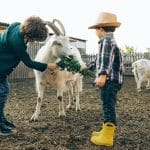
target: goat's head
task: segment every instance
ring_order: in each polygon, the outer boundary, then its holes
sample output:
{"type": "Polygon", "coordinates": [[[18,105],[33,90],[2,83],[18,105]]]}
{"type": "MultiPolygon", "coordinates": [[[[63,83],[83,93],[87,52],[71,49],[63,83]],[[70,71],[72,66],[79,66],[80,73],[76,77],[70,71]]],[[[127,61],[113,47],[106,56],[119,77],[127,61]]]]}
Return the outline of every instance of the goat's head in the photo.
{"type": "Polygon", "coordinates": [[[72,55],[76,60],[76,61],[80,62],[79,63],[83,68],[86,67],[86,63],[82,60],[80,52],[78,48],[73,45],[70,45],[70,49],[72,53],[72,55]]]}
{"type": "Polygon", "coordinates": [[[50,39],[51,45],[50,43],[51,47],[51,52],[54,57],[59,58],[66,56],[64,57],[69,57],[69,55],[72,55],[72,51],[70,49],[70,44],[69,37],[66,36],[65,29],[63,25],[59,20],[55,19],[54,18],[53,22],[46,22],[49,27],[53,30],[54,34],[50,39]]]}

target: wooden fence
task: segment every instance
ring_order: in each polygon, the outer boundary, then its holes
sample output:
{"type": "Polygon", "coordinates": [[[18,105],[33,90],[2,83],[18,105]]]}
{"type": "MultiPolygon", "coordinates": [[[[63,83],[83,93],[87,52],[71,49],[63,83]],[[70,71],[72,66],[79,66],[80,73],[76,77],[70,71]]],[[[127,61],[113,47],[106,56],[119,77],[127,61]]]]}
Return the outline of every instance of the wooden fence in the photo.
{"type": "MultiPolygon", "coordinates": [[[[131,64],[135,61],[142,58],[145,58],[150,60],[150,53],[135,53],[133,54],[123,54],[123,60],[125,68],[125,75],[133,75],[132,71],[131,64]]],[[[19,79],[24,80],[22,79],[30,78],[34,78],[33,70],[27,67],[21,62],[18,66],[9,77],[10,80],[19,79]]],[[[27,50],[32,59],[34,59],[34,57],[35,57],[38,50],[43,44],[41,43],[33,43],[35,44],[31,44],[28,46],[28,50],[27,50]]],[[[88,63],[95,60],[96,59],[96,55],[82,55],[82,59],[87,63],[88,63]]]]}
{"type": "MultiPolygon", "coordinates": [[[[143,59],[143,58],[148,59],[150,60],[150,53],[134,53],[130,54],[123,54],[124,71],[124,75],[131,75],[131,76],[133,75],[132,70],[132,66],[131,68],[132,63],[136,61],[136,60],[143,59]]],[[[86,55],[82,56],[83,60],[87,63],[88,63],[95,60],[96,59],[96,55],[86,55]]]]}

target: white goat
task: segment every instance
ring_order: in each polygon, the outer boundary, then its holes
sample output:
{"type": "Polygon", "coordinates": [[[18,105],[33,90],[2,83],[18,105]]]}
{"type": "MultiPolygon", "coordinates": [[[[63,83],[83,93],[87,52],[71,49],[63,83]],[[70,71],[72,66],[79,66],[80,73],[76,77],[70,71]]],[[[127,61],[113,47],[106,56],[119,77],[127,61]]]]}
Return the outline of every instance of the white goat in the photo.
{"type": "MultiPolygon", "coordinates": [[[[44,93],[45,88],[47,84],[52,84],[50,85],[56,86],[57,92],[57,97],[59,104],[59,116],[65,116],[65,113],[63,101],[63,93],[67,91],[68,91],[69,95],[69,103],[67,107],[68,108],[72,107],[71,106],[71,95],[73,98],[73,85],[75,86],[76,100],[76,111],[80,110],[79,99],[79,93],[82,89],[82,78],[83,78],[79,73],[73,74],[72,73],[65,70],[62,71],[58,69],[52,72],[48,70],[41,72],[34,70],[36,83],[36,87],[38,95],[36,109],[34,113],[31,118],[31,120],[38,120],[38,117],[40,113],[40,110],[44,93]]],[[[62,56],[69,57],[69,55],[76,56],[77,59],[82,66],[83,62],[81,58],[80,54],[76,48],[70,44],[69,39],[65,34],[65,30],[61,22],[60,21],[55,19],[53,22],[54,23],[48,22],[48,24],[52,29],[54,31],[54,35],[46,41],[45,45],[39,50],[36,56],[35,60],[38,61],[45,63],[54,63],[58,61],[58,59],[62,57],[62,56]],[[61,27],[61,32],[58,27],[57,29],[56,23],[61,27]],[[74,51],[77,50],[77,52],[74,51]]]]}
{"type": "Polygon", "coordinates": [[[150,60],[144,59],[140,59],[138,60],[133,63],[132,62],[132,66],[133,70],[132,70],[134,74],[135,80],[137,85],[137,89],[139,93],[141,90],[141,86],[143,81],[147,81],[147,83],[146,88],[149,89],[150,87],[150,60]]]}

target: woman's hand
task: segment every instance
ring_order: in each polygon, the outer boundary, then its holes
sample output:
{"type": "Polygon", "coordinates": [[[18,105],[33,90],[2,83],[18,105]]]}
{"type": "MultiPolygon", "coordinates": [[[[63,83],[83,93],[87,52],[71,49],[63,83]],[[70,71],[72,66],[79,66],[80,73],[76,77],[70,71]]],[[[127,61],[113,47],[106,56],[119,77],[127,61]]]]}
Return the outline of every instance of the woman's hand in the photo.
{"type": "Polygon", "coordinates": [[[106,75],[100,75],[96,83],[96,86],[99,87],[103,87],[105,84],[107,77],[106,75]]]}
{"type": "Polygon", "coordinates": [[[58,66],[54,63],[49,63],[47,68],[51,70],[52,71],[54,71],[58,66]]]}

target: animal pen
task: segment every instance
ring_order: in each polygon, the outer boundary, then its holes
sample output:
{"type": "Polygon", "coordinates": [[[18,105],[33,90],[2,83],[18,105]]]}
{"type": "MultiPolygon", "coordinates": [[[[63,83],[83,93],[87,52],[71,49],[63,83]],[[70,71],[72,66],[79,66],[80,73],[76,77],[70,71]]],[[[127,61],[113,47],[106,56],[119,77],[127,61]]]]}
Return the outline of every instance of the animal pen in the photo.
{"type": "MultiPolygon", "coordinates": [[[[41,108],[41,112],[38,122],[31,122],[29,121],[33,113],[34,107],[35,102],[37,98],[37,95],[35,91],[35,82],[32,78],[34,78],[33,70],[28,68],[24,65],[21,62],[18,67],[14,71],[9,78],[10,79],[15,81],[15,79],[22,81],[20,82],[11,82],[11,88],[9,96],[9,102],[6,107],[6,113],[9,119],[14,121],[17,126],[17,133],[8,137],[0,136],[0,150],[97,150],[101,149],[101,148],[91,144],[89,140],[93,130],[98,130],[99,126],[102,121],[102,105],[100,101],[97,87],[93,86],[93,78],[84,78],[83,87],[83,92],[80,93],[81,111],[79,112],[75,112],[75,109],[66,110],[66,117],[58,117],[58,101],[56,97],[56,92],[55,88],[51,86],[46,89],[43,103],[41,108]],[[29,80],[26,78],[31,78],[31,80],[29,80]],[[24,80],[25,78],[28,80],[24,80]]],[[[119,92],[117,101],[116,112],[117,110],[118,126],[116,132],[114,145],[112,150],[148,150],[150,146],[150,136],[149,132],[150,120],[150,114],[149,116],[150,109],[149,96],[150,98],[149,90],[146,90],[140,93],[136,92],[136,85],[133,76],[125,76],[125,81],[121,91],[119,92]]],[[[132,73],[131,71],[131,63],[136,60],[141,58],[145,58],[150,59],[150,54],[143,54],[123,55],[124,59],[125,69],[126,74],[132,73]],[[130,69],[127,73],[127,68],[130,68],[130,69]]],[[[38,50],[43,44],[35,43],[31,45],[30,44],[28,49],[31,57],[34,58],[38,50]]],[[[96,56],[94,55],[82,55],[83,60],[87,63],[95,60],[96,56]]],[[[67,101],[67,95],[64,95],[65,101],[64,102],[66,107],[67,101]]]]}

